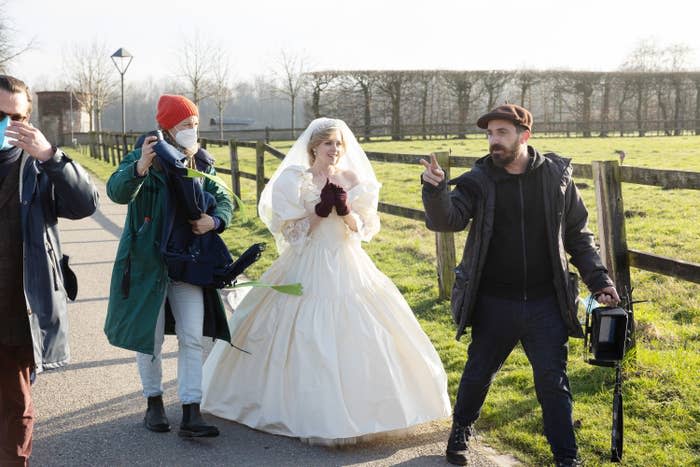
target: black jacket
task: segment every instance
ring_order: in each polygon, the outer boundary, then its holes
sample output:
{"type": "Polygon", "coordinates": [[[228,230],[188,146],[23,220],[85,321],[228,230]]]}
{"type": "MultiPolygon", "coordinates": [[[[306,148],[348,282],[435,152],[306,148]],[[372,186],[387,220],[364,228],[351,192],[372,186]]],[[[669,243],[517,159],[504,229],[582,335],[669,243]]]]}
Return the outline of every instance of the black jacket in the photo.
{"type": "Polygon", "coordinates": [[[544,157],[533,150],[530,154],[526,170],[520,174],[510,174],[502,168],[495,166],[489,158],[484,165],[490,177],[496,184],[495,210],[492,237],[483,270],[479,293],[496,297],[518,300],[534,299],[554,295],[552,263],[546,238],[546,218],[543,202],[544,188],[542,180],[544,157]]]}
{"type": "MultiPolygon", "coordinates": [[[[563,319],[571,337],[583,337],[583,332],[577,316],[578,283],[576,275],[569,271],[568,254],[590,290],[595,291],[613,285],[597,252],[591,231],[587,228],[588,213],[571,176],[572,172],[571,161],[549,152],[540,167],[547,240],[552,265],[553,283],[563,319]]],[[[448,182],[456,187],[450,192],[445,181],[436,187],[429,184],[423,184],[422,196],[426,214],[426,226],[433,231],[451,232],[464,230],[471,223],[461,262],[455,271],[456,276],[451,298],[453,318],[457,326],[456,339],[460,338],[466,327],[471,325],[478,291],[493,232],[494,220],[496,183],[489,175],[485,165],[491,156],[487,155],[476,162],[475,167],[470,171],[448,182]]],[[[529,152],[539,155],[534,148],[528,147],[529,152]]]]}
{"type": "Polygon", "coordinates": [[[58,218],[79,219],[92,215],[97,208],[99,195],[85,170],[61,151],[57,149],[53,156],[42,164],[26,153],[22,154],[19,184],[24,258],[23,267],[24,290],[29,310],[29,319],[34,350],[34,360],[38,373],[45,369],[63,366],[69,361],[69,355],[66,298],[71,293],[69,285],[76,286],[75,277],[69,269],[62,253],[58,229],[58,218]]]}

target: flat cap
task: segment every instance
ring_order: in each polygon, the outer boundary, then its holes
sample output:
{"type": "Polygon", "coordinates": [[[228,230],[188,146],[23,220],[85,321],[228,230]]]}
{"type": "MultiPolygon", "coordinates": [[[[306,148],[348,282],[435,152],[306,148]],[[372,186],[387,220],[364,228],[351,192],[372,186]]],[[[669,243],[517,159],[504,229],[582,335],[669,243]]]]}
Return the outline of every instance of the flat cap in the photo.
{"type": "Polygon", "coordinates": [[[480,117],[477,121],[477,126],[483,129],[487,129],[490,120],[501,119],[510,121],[531,131],[533,122],[532,114],[526,109],[518,105],[512,104],[506,104],[497,107],[480,117]]]}

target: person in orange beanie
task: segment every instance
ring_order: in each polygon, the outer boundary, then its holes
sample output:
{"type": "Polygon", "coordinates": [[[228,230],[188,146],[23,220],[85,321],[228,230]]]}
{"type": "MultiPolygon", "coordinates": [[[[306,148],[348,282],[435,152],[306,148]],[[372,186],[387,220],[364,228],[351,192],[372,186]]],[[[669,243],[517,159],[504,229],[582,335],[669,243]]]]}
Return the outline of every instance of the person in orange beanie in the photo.
{"type": "MultiPolygon", "coordinates": [[[[224,308],[216,288],[206,287],[171,278],[160,246],[168,226],[190,222],[193,234],[200,235],[213,231],[222,233],[232,218],[232,200],[228,193],[209,179],[203,179],[202,189],[214,197],[216,206],[211,214],[203,213],[199,219],[189,220],[175,195],[171,197],[167,173],[157,161],[153,146],[159,141],[156,136],[149,135],[142,139],[142,144],[126,156],[107,182],[108,195],[115,203],[130,204],[113,271],[105,332],[111,344],[137,352],[137,362],[147,406],[144,422],[146,428],[155,432],[170,432],[170,424],[163,405],[162,364],[161,350],[165,333],[176,333],[178,340],[178,394],[183,410],[179,435],[185,437],[213,437],[219,434],[218,428],[205,422],[200,413],[203,350],[202,335],[230,341],[224,308]]],[[[209,174],[215,174],[213,158],[197,143],[199,112],[193,102],[183,96],[165,94],[158,100],[156,120],[165,140],[179,151],[186,165],[209,174]]]]}

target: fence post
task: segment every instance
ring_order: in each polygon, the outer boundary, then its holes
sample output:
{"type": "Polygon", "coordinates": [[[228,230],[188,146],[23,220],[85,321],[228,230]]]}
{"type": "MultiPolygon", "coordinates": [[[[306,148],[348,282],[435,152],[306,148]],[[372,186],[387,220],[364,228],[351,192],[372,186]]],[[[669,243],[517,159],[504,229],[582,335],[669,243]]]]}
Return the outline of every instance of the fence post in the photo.
{"type": "Polygon", "coordinates": [[[127,137],[125,133],[121,138],[121,142],[119,137],[117,140],[117,165],[120,165],[122,161],[128,152],[128,148],[127,137]]]}
{"type": "Polygon", "coordinates": [[[105,150],[107,155],[108,161],[110,161],[114,166],[114,160],[115,160],[113,148],[113,143],[112,139],[113,139],[111,134],[107,134],[105,140],[105,150]]]}
{"type": "Polygon", "coordinates": [[[109,137],[110,143],[110,152],[112,165],[115,166],[117,165],[117,148],[119,144],[118,137],[114,134],[110,134],[110,139],[109,137]]]}
{"type": "Polygon", "coordinates": [[[270,141],[270,131],[269,127],[266,126],[265,129],[265,141],[268,145],[270,141]]]}
{"type": "MultiPolygon", "coordinates": [[[[123,132],[121,139],[121,143],[120,148],[117,152],[118,160],[118,164],[121,164],[122,159],[125,157],[128,152],[127,134],[123,132]]],[[[119,146],[119,137],[117,140],[119,146]]]]}
{"type": "MultiPolygon", "coordinates": [[[[436,232],[436,246],[437,268],[439,295],[439,299],[446,299],[450,298],[455,276],[454,271],[456,264],[454,233],[450,232],[436,232]]],[[[439,164],[443,169],[445,173],[445,177],[449,180],[450,166],[450,152],[435,152],[439,164]]]]}
{"type": "Polygon", "coordinates": [[[91,142],[93,150],[94,158],[97,159],[102,159],[102,156],[99,144],[98,133],[93,131],[92,136],[92,140],[91,142]]]}
{"type": "Polygon", "coordinates": [[[256,204],[258,204],[260,200],[261,194],[263,190],[265,185],[264,166],[264,158],[265,142],[259,139],[256,143],[256,204]]]}
{"type": "MultiPolygon", "coordinates": [[[[600,249],[602,259],[620,295],[629,295],[631,301],[631,294],[632,290],[630,272],[629,256],[626,238],[625,221],[621,185],[621,176],[620,167],[617,161],[593,161],[592,166],[592,171],[595,188],[600,249]]],[[[631,346],[635,345],[635,329],[634,316],[632,313],[631,331],[632,342],[631,346]]],[[[632,306],[630,302],[628,307],[632,312],[632,306]]]]}
{"type": "Polygon", "coordinates": [[[90,130],[89,135],[88,144],[89,148],[90,156],[95,159],[99,158],[98,157],[97,150],[96,152],[95,145],[95,132],[90,130]]]}
{"type": "Polygon", "coordinates": [[[106,139],[106,133],[101,132],[98,137],[99,139],[99,143],[101,147],[101,151],[103,156],[103,160],[108,163],[110,163],[110,157],[108,147],[109,146],[106,139]]]}
{"type": "Polygon", "coordinates": [[[240,181],[239,160],[238,158],[237,143],[235,139],[230,139],[229,142],[230,157],[231,179],[232,189],[235,195],[241,198],[240,181]]]}

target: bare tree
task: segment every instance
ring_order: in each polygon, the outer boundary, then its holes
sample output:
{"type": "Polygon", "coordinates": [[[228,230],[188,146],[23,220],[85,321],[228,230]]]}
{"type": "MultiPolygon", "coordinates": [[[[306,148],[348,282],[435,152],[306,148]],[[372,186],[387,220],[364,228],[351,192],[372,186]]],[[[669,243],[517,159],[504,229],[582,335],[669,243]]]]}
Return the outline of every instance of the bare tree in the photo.
{"type": "Polygon", "coordinates": [[[371,136],[371,115],[372,91],[377,79],[377,73],[373,71],[356,71],[352,72],[349,72],[350,76],[354,83],[360,90],[362,93],[363,98],[364,116],[363,120],[364,124],[364,141],[369,141],[371,136]]]}
{"type": "Polygon", "coordinates": [[[398,140],[402,139],[401,130],[401,107],[402,91],[405,85],[408,81],[409,72],[399,71],[386,71],[378,73],[376,86],[389,97],[391,104],[391,132],[392,140],[398,140]]]}
{"type": "Polygon", "coordinates": [[[307,78],[311,91],[312,100],[311,107],[313,118],[317,118],[321,117],[320,107],[321,97],[321,93],[329,87],[338,76],[334,71],[323,71],[321,72],[307,73],[307,78]]]}
{"type": "Polygon", "coordinates": [[[307,65],[307,59],[301,55],[282,50],[279,57],[279,68],[276,73],[278,83],[276,89],[276,91],[284,95],[289,99],[291,106],[291,133],[292,138],[296,138],[295,129],[295,111],[297,99],[306,81],[307,65]]]}
{"type": "Polygon", "coordinates": [[[466,124],[472,103],[475,101],[472,91],[478,80],[478,76],[475,72],[465,71],[451,71],[442,73],[443,79],[449,91],[456,97],[457,103],[457,137],[463,140],[466,136],[466,124]]]}
{"type": "Polygon", "coordinates": [[[486,110],[489,111],[495,107],[504,88],[512,76],[512,72],[500,70],[490,70],[486,71],[480,72],[481,80],[483,86],[488,96],[487,106],[486,110]]]}
{"type": "Polygon", "coordinates": [[[629,73],[621,73],[616,76],[616,81],[618,81],[619,95],[617,107],[618,107],[618,120],[620,127],[619,135],[624,136],[625,129],[624,125],[625,111],[625,105],[633,92],[633,87],[634,83],[633,78],[633,74],[629,73]]]}
{"type": "Polygon", "coordinates": [[[178,51],[178,78],[184,81],[186,93],[192,96],[192,101],[198,107],[201,101],[212,96],[213,93],[212,78],[212,66],[216,61],[218,57],[220,49],[212,44],[202,41],[198,33],[192,38],[185,38],[182,42],[182,46],[178,51]]]}
{"type": "Polygon", "coordinates": [[[211,96],[214,101],[218,114],[219,137],[222,141],[224,138],[224,110],[233,97],[234,93],[231,81],[230,63],[227,55],[222,49],[216,50],[216,56],[211,68],[211,73],[212,77],[211,86],[212,95],[211,96]]]}
{"type": "Polygon", "coordinates": [[[602,73],[594,72],[575,71],[571,72],[563,72],[559,73],[559,81],[563,89],[577,96],[576,118],[582,123],[580,127],[584,137],[591,137],[591,131],[592,96],[595,90],[599,85],[602,77],[602,73]]]}
{"type": "Polygon", "coordinates": [[[684,84],[687,80],[686,73],[681,73],[687,69],[692,48],[685,44],[672,44],[664,50],[668,69],[672,72],[670,79],[674,94],[674,135],[678,136],[682,132],[681,128],[682,98],[684,84]]]}
{"type": "Polygon", "coordinates": [[[670,128],[671,124],[669,120],[669,99],[668,95],[670,84],[669,76],[664,73],[654,73],[651,78],[651,86],[655,93],[657,105],[661,115],[660,114],[664,129],[664,134],[668,136],[672,134],[670,128]]]}
{"type": "Polygon", "coordinates": [[[531,88],[542,80],[542,74],[535,71],[523,69],[516,72],[515,77],[515,83],[518,87],[520,92],[520,105],[524,107],[526,106],[526,98],[531,88]]]}
{"type": "Polygon", "coordinates": [[[603,91],[600,115],[601,127],[599,137],[609,137],[609,132],[610,108],[611,92],[615,76],[609,73],[605,73],[602,79],[603,91]]]}
{"type": "Polygon", "coordinates": [[[663,65],[663,53],[657,44],[652,38],[639,41],[637,45],[624,61],[621,67],[623,71],[632,72],[630,77],[636,98],[636,108],[635,113],[639,136],[643,136],[646,134],[645,125],[647,118],[649,92],[652,86],[652,82],[647,73],[657,71],[661,69],[663,65]]]}
{"type": "Polygon", "coordinates": [[[89,115],[89,121],[90,131],[102,132],[102,112],[107,105],[116,99],[118,82],[117,77],[117,72],[110,60],[110,54],[105,44],[96,40],[86,45],[75,45],[65,60],[66,72],[69,86],[75,91],[75,95],[89,115]]]}
{"type": "MultiPolygon", "coordinates": [[[[20,45],[15,44],[13,40],[14,31],[10,19],[3,14],[0,18],[0,72],[5,73],[12,60],[31,49],[34,45],[35,38],[30,39],[27,43],[20,45]]],[[[6,1],[0,1],[0,11],[7,11],[6,1]]]]}
{"type": "Polygon", "coordinates": [[[428,132],[427,129],[427,122],[428,100],[431,91],[436,81],[437,73],[436,71],[426,70],[419,70],[412,74],[412,79],[418,89],[420,120],[422,136],[422,139],[427,139],[428,132]]]}

